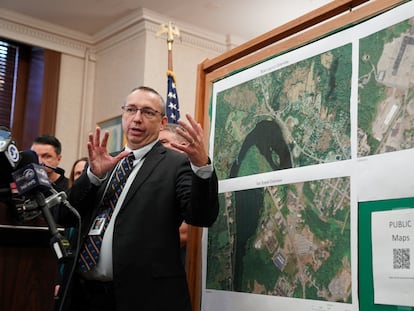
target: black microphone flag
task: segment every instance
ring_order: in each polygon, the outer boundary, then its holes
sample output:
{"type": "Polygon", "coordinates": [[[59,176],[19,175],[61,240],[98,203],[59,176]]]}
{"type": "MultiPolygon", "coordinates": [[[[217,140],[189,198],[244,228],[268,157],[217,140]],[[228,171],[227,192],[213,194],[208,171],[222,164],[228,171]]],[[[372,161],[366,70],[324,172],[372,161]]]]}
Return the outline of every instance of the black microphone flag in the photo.
{"type": "Polygon", "coordinates": [[[19,194],[24,194],[34,189],[39,189],[39,187],[45,189],[50,189],[52,186],[50,182],[47,174],[43,166],[33,163],[31,163],[20,169],[19,169],[12,173],[13,179],[15,181],[17,189],[19,194]]]}

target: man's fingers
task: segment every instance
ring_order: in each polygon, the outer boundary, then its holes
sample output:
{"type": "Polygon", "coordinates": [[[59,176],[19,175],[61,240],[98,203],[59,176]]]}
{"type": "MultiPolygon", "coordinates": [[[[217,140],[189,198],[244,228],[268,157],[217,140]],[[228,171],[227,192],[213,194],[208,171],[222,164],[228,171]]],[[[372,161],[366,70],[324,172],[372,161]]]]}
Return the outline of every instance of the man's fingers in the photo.
{"type": "Polygon", "coordinates": [[[95,146],[99,146],[100,142],[100,130],[102,130],[98,127],[96,127],[94,139],[93,144],[95,146]]]}
{"type": "Polygon", "coordinates": [[[105,131],[104,134],[103,139],[102,137],[101,147],[102,147],[106,148],[108,140],[109,135],[109,131],[105,131]]]}
{"type": "Polygon", "coordinates": [[[177,132],[183,137],[191,144],[197,143],[199,141],[199,137],[202,137],[203,133],[203,131],[200,124],[195,121],[189,114],[185,114],[189,122],[185,122],[180,119],[179,121],[178,121],[181,127],[185,129],[186,130],[182,130],[178,127],[177,132]]]}
{"type": "Polygon", "coordinates": [[[101,131],[100,127],[96,127],[95,132],[95,134],[90,133],[89,136],[89,142],[91,145],[91,147],[102,147],[106,148],[109,136],[109,131],[105,131],[103,134],[102,141],[101,138],[101,131]]]}

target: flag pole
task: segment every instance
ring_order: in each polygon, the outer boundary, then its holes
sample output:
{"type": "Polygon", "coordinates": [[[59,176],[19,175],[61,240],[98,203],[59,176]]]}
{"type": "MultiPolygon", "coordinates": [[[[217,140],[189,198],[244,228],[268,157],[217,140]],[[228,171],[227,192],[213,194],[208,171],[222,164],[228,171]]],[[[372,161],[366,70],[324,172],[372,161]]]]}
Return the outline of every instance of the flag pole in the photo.
{"type": "Polygon", "coordinates": [[[160,27],[159,31],[157,32],[157,36],[159,36],[165,34],[167,35],[168,56],[168,70],[173,70],[172,59],[172,45],[174,41],[174,36],[180,37],[180,32],[177,26],[173,25],[170,21],[167,26],[167,24],[161,24],[160,27]]]}
{"type": "Polygon", "coordinates": [[[170,22],[167,24],[161,24],[156,36],[166,35],[167,39],[168,53],[168,67],[167,72],[168,82],[168,86],[166,102],[166,112],[168,119],[168,123],[177,123],[180,116],[179,112],[178,101],[178,96],[176,90],[176,78],[175,74],[173,70],[172,47],[174,41],[174,37],[179,37],[180,33],[179,28],[170,22]]]}

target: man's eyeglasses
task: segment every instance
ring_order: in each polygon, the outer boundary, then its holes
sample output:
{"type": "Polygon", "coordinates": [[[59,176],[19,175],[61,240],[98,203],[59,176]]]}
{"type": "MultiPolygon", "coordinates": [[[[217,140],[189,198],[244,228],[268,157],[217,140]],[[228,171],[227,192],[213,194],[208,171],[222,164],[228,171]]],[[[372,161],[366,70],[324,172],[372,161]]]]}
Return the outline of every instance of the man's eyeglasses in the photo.
{"type": "Polygon", "coordinates": [[[121,109],[129,116],[133,116],[139,111],[140,111],[143,117],[150,119],[154,118],[157,114],[159,114],[163,115],[163,113],[153,109],[149,107],[138,108],[134,106],[122,106],[121,109]]]}

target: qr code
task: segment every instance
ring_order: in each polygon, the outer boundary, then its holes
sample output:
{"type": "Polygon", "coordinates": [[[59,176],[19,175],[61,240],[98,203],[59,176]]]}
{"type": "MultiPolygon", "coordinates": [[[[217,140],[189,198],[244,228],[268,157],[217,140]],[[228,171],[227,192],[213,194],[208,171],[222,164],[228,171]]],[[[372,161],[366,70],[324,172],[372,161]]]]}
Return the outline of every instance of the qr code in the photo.
{"type": "Polygon", "coordinates": [[[393,249],[393,268],[396,269],[410,269],[410,249],[408,248],[401,248],[399,249],[393,249]]]}

